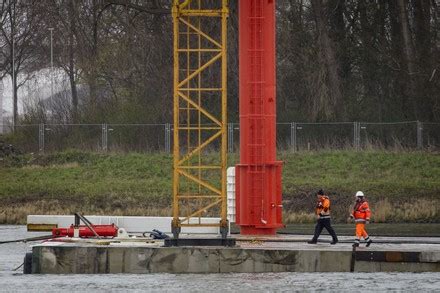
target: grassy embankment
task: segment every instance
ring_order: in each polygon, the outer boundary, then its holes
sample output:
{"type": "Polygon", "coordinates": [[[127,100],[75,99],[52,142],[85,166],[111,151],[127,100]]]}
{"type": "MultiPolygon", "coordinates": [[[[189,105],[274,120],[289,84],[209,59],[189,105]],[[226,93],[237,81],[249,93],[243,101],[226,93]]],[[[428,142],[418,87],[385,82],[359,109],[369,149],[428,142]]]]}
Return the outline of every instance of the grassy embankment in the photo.
{"type": "MultiPolygon", "coordinates": [[[[24,155],[0,159],[0,223],[24,223],[27,214],[69,214],[78,211],[88,214],[139,215],[167,216],[171,214],[171,156],[166,154],[104,154],[71,151],[46,155],[24,155]]],[[[354,191],[363,190],[369,199],[373,212],[373,222],[440,222],[440,155],[431,153],[358,152],[338,151],[339,152],[301,153],[297,154],[283,153],[278,156],[284,161],[283,180],[284,218],[286,223],[305,223],[314,221],[313,210],[316,189],[323,188],[330,193],[332,200],[332,211],[334,220],[340,223],[345,222],[350,206],[354,200],[354,191]]],[[[235,157],[231,156],[229,164],[234,165],[235,157]]]]}

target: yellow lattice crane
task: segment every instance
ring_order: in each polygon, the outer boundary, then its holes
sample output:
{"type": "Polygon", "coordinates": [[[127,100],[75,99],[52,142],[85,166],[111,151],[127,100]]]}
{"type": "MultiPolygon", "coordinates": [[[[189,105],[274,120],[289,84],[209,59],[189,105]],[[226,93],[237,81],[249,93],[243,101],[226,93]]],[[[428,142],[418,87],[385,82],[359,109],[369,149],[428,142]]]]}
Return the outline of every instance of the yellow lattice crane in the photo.
{"type": "Polygon", "coordinates": [[[174,0],[172,9],[174,38],[174,115],[173,180],[173,211],[172,230],[174,238],[178,238],[182,227],[201,227],[218,226],[224,239],[228,233],[226,187],[227,147],[227,33],[228,0],[174,0]],[[217,217],[221,220],[217,223],[203,221],[202,217],[217,217]]]}

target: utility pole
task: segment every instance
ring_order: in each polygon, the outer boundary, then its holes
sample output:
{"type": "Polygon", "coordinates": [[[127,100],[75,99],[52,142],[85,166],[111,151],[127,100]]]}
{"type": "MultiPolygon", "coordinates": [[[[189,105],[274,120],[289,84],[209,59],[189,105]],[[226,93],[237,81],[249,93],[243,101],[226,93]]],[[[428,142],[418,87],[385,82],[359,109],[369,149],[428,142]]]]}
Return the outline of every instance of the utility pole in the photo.
{"type": "Polygon", "coordinates": [[[12,87],[13,107],[13,111],[12,128],[14,132],[16,127],[15,123],[18,117],[16,117],[16,110],[18,114],[18,110],[15,107],[16,91],[15,62],[15,40],[14,36],[15,32],[14,33],[15,19],[15,1],[14,4],[11,8],[11,16],[9,16],[13,19],[11,29],[11,34],[12,58],[12,87]]]}
{"type": "Polygon", "coordinates": [[[50,63],[51,61],[50,69],[50,73],[51,91],[51,98],[53,98],[54,91],[53,80],[53,32],[54,28],[49,28],[50,34],[50,63]]]}
{"type": "Polygon", "coordinates": [[[3,134],[3,128],[4,130],[3,123],[4,123],[3,118],[3,86],[3,82],[1,78],[0,81],[0,134],[3,134]]]}
{"type": "MultiPolygon", "coordinates": [[[[11,39],[12,47],[12,91],[13,101],[13,105],[15,105],[15,100],[16,96],[15,87],[16,82],[15,79],[15,44],[13,34],[11,39]]],[[[15,109],[13,109],[12,129],[15,131],[15,126],[16,128],[15,121],[15,109]]]]}

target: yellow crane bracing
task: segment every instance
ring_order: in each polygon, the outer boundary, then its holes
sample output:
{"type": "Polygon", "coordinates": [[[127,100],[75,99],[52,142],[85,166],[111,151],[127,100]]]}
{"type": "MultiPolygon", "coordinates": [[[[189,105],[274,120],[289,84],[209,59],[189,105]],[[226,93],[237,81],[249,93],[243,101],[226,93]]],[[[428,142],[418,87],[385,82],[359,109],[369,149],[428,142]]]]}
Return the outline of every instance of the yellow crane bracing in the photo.
{"type": "Polygon", "coordinates": [[[218,226],[224,239],[228,234],[226,185],[227,151],[227,32],[228,0],[214,0],[210,1],[196,0],[174,0],[172,9],[174,40],[174,82],[173,97],[174,101],[173,188],[173,213],[172,228],[173,236],[177,239],[182,227],[199,227],[218,226]],[[204,222],[202,217],[217,217],[221,219],[218,223],[204,222]]]}

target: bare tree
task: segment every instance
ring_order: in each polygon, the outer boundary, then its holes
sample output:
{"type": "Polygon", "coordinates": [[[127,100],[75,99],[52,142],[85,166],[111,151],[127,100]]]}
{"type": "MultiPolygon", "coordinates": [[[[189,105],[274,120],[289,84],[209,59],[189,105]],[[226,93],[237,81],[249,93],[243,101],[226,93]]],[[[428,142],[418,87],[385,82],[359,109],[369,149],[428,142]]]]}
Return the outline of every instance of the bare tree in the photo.
{"type": "Polygon", "coordinates": [[[9,50],[1,50],[2,57],[7,65],[3,73],[10,75],[12,81],[13,109],[13,124],[16,125],[18,121],[18,90],[28,79],[32,77],[39,67],[38,52],[41,49],[39,45],[41,36],[38,34],[41,21],[41,2],[34,0],[25,1],[23,0],[10,0],[8,4],[4,23],[0,28],[0,33],[9,50]]]}
{"type": "Polygon", "coordinates": [[[408,4],[408,0],[398,0],[397,4],[399,12],[399,19],[401,26],[401,31],[403,42],[404,47],[403,48],[404,53],[407,76],[408,85],[409,99],[412,105],[413,113],[412,117],[418,119],[420,115],[418,109],[418,102],[416,96],[416,86],[414,76],[416,74],[415,65],[415,52],[413,44],[412,35],[410,30],[410,26],[408,20],[408,12],[407,8],[408,4]]]}
{"type": "Polygon", "coordinates": [[[337,61],[334,45],[330,38],[327,25],[328,21],[325,6],[326,1],[320,0],[311,0],[315,17],[318,48],[319,54],[318,54],[322,72],[320,75],[320,84],[316,86],[322,87],[322,89],[318,94],[316,104],[316,112],[321,114],[327,119],[334,117],[343,116],[343,106],[341,103],[342,99],[341,82],[339,75],[339,65],[337,61]]]}
{"type": "Polygon", "coordinates": [[[77,83],[79,79],[78,55],[79,51],[78,44],[77,25],[79,12],[78,5],[78,1],[72,0],[52,0],[52,4],[51,9],[47,11],[49,20],[53,23],[49,25],[56,27],[55,34],[56,32],[57,37],[55,42],[59,57],[57,60],[56,65],[62,68],[68,77],[70,86],[72,111],[71,116],[71,120],[75,123],[77,123],[79,119],[79,111],[78,107],[79,103],[77,83]]]}
{"type": "MultiPolygon", "coordinates": [[[[277,2],[277,70],[278,118],[283,121],[354,120],[377,120],[418,119],[437,121],[440,117],[438,93],[440,89],[439,56],[440,29],[438,0],[402,0],[364,1],[336,0],[287,0],[277,2]]],[[[171,0],[0,0],[1,29],[0,46],[0,74],[14,76],[14,113],[17,121],[17,90],[26,79],[48,65],[48,27],[54,27],[55,67],[63,69],[69,82],[59,101],[44,104],[44,108],[55,119],[64,119],[70,110],[70,122],[169,122],[172,114],[172,21],[170,15],[171,0]],[[70,103],[66,105],[66,97],[70,97],[70,103]]],[[[237,120],[238,82],[237,37],[238,27],[236,3],[231,1],[228,38],[229,60],[228,79],[230,119],[237,120]]],[[[219,71],[212,66],[210,74],[215,75],[219,71]]],[[[39,103],[30,103],[33,107],[39,103]]]]}

